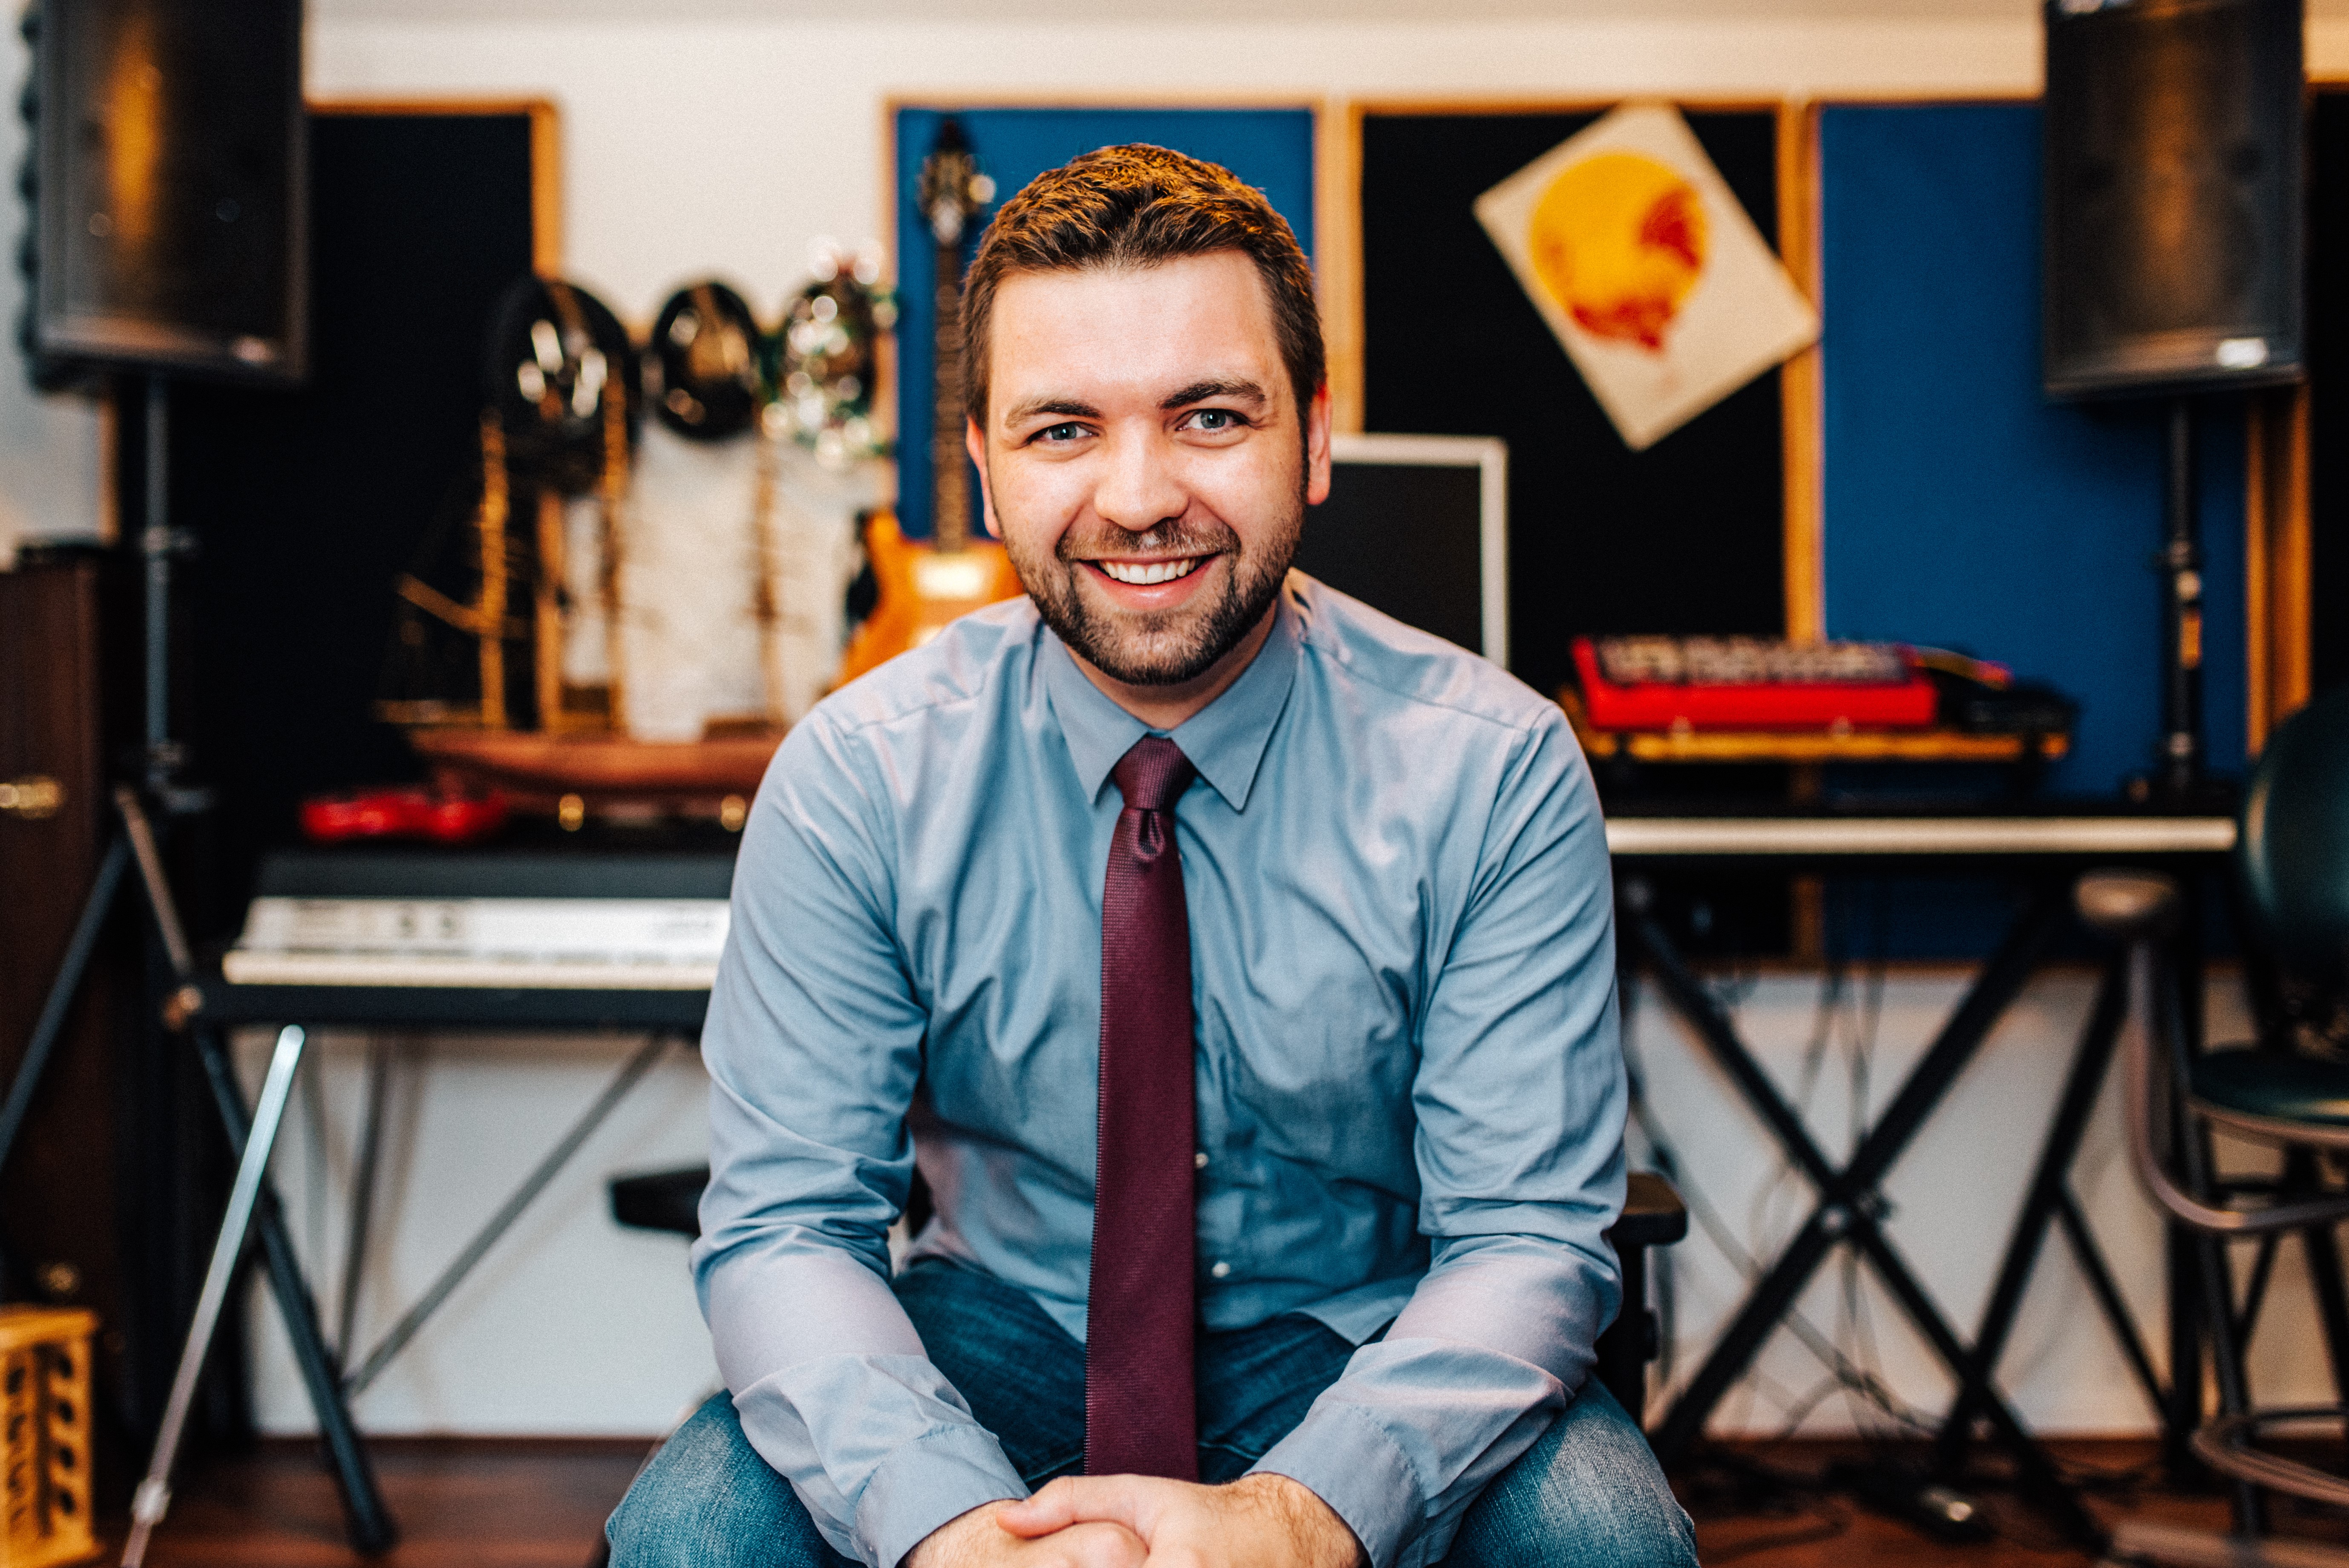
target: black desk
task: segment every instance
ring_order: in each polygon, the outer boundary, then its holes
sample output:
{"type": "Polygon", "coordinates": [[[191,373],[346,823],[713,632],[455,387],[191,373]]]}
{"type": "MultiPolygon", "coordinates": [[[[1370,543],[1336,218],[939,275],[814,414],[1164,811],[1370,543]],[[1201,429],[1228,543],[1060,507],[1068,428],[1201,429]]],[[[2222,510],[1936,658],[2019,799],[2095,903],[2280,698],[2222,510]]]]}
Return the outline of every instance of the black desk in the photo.
{"type": "Polygon", "coordinates": [[[1818,1194],[1815,1212],[1762,1278],[1652,1435],[1657,1453],[1669,1462],[1701,1437],[1705,1421],[1836,1246],[1855,1247],[1957,1380],[1961,1390],[1942,1429],[1941,1459],[1954,1465],[1980,1418],[2013,1457],[2025,1489],[2072,1532],[2094,1542],[2101,1533],[1995,1387],[1994,1372],[2049,1223],[2060,1222],[2076,1250],[2108,1320],[2159,1409],[2168,1407],[2068,1187],[2068,1170],[2114,1050],[2123,1013],[2120,965],[2110,967],[2080,1043],[1973,1344],[1961,1342],[1883,1231],[1885,1177],[2066,927],[2071,883],[2084,869],[2111,864],[2211,864],[2232,851],[2236,825],[2230,818],[2036,815],[1993,817],[1612,817],[1607,830],[1616,869],[1619,957],[1627,976],[1643,968],[1818,1194]],[[1727,867],[1827,875],[1873,872],[2011,876],[2029,889],[2021,911],[1932,1044],[1844,1167],[1830,1162],[1655,917],[1650,871],[1727,867]]]}
{"type": "Polygon", "coordinates": [[[298,1022],[312,1026],[364,1027],[665,1031],[698,1037],[709,997],[708,987],[569,990],[548,987],[234,985],[214,973],[200,982],[203,1016],[224,1026],[298,1022]]]}

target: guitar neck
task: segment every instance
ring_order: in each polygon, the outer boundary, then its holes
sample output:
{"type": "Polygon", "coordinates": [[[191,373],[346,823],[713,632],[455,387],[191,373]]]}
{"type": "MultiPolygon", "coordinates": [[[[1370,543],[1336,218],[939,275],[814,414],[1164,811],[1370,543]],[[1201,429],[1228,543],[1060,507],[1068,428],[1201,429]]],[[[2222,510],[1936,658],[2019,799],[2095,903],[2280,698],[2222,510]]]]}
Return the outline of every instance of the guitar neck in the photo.
{"type": "Polygon", "coordinates": [[[964,434],[962,331],[960,318],[960,253],[958,244],[939,244],[936,249],[936,275],[932,449],[933,547],[943,552],[959,552],[968,544],[971,534],[970,501],[964,434]]]}

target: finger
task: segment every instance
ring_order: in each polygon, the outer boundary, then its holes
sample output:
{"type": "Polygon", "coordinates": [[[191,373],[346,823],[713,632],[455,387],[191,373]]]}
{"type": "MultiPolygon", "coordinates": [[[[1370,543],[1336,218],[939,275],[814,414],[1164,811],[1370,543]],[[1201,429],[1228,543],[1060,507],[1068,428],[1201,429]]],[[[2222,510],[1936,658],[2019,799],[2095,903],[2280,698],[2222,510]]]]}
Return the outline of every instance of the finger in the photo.
{"type": "Polygon", "coordinates": [[[1100,1522],[1122,1524],[1129,1530],[1138,1530],[1132,1477],[1061,1477],[1028,1499],[1007,1506],[997,1514],[999,1524],[1014,1534],[1031,1539],[1081,1522],[1100,1522]]]}
{"type": "Polygon", "coordinates": [[[1123,1526],[1106,1522],[1079,1523],[1047,1539],[1049,1544],[1065,1549],[1064,1568],[1143,1568],[1149,1553],[1140,1538],[1123,1526]]]}

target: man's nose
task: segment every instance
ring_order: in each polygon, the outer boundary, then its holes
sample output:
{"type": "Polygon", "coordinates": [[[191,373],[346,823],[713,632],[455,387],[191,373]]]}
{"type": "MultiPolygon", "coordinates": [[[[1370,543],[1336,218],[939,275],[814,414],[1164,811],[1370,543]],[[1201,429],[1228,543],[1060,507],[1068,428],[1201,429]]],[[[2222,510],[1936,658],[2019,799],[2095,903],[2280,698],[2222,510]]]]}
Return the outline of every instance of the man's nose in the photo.
{"type": "Polygon", "coordinates": [[[1149,434],[1129,432],[1113,435],[1108,443],[1107,459],[1093,497],[1096,512],[1104,520],[1132,532],[1143,533],[1182,516],[1189,498],[1164,443],[1149,434]]]}

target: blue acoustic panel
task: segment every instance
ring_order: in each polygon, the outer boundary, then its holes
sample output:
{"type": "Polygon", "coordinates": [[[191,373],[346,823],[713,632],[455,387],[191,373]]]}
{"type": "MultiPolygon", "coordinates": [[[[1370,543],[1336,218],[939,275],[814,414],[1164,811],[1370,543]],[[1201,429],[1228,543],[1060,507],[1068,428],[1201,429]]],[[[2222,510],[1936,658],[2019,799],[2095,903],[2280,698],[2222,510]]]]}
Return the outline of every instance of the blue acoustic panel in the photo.
{"type": "MultiPolygon", "coordinates": [[[[2075,748],[2049,780],[2057,793],[2101,797],[2150,766],[2159,734],[2159,591],[2151,559],[2161,540],[2165,407],[2148,399],[2082,406],[2050,404],[2040,391],[2040,115],[2035,104],[1827,107],[1821,119],[1826,616],[1830,634],[1963,648],[2055,685],[2083,705],[2075,748]]],[[[2212,770],[2240,771],[2245,756],[2244,432],[2240,404],[2214,397],[2199,404],[2200,533],[2207,557],[2205,698],[2212,770]]]]}
{"type": "MultiPolygon", "coordinates": [[[[1154,143],[1223,165],[1261,191],[1291,225],[1309,257],[1313,253],[1314,117],[1310,108],[986,108],[953,110],[899,108],[895,121],[895,247],[901,314],[897,330],[899,520],[909,535],[930,533],[935,244],[916,203],[920,169],[948,111],[960,121],[980,170],[995,181],[999,202],[1012,196],[1037,175],[1101,146],[1134,142],[1154,143]]],[[[975,233],[966,241],[965,265],[977,246],[975,233]]]]}

